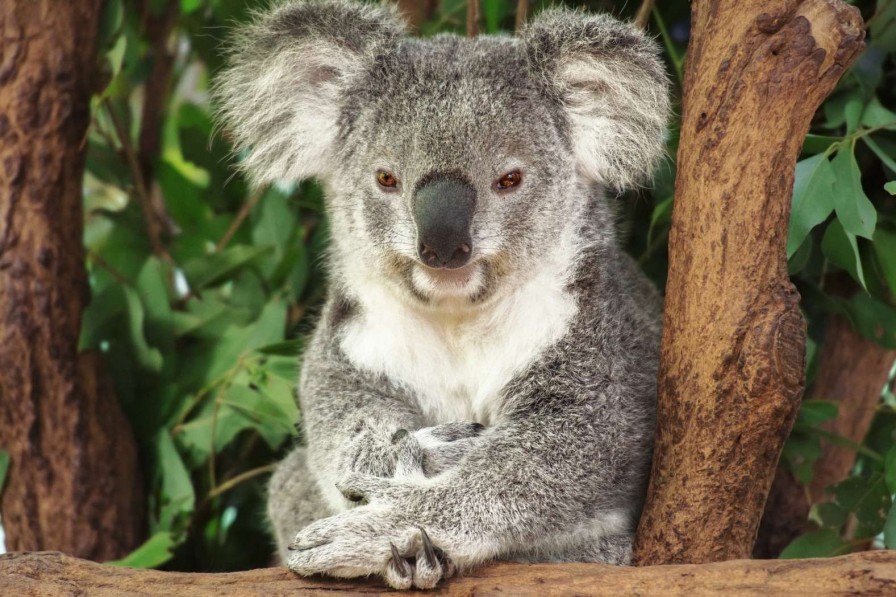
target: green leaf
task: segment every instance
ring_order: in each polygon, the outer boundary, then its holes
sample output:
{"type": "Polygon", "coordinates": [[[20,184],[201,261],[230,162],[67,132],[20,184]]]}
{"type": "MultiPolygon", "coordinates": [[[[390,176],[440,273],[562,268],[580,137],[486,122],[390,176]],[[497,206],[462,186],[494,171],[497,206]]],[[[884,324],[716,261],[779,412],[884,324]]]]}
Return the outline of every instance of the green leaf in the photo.
{"type": "Polygon", "coordinates": [[[858,96],[850,96],[844,107],[844,112],[847,128],[847,133],[854,133],[858,128],[864,107],[862,98],[858,96]]]}
{"type": "Polygon", "coordinates": [[[802,153],[807,154],[821,154],[826,153],[829,148],[833,145],[841,142],[844,138],[835,136],[824,135],[808,134],[804,140],[804,143],[802,149],[802,153]]]}
{"type": "Polygon", "coordinates": [[[821,454],[821,446],[818,438],[796,427],[786,441],[782,453],[782,457],[788,464],[791,470],[799,481],[804,484],[808,484],[812,478],[815,463],[821,454]]]}
{"type": "Polygon", "coordinates": [[[270,245],[260,246],[238,245],[228,249],[195,259],[184,264],[182,269],[192,288],[201,289],[211,285],[231,275],[241,268],[251,264],[257,259],[273,251],[274,247],[270,245]]]}
{"type": "Polygon", "coordinates": [[[123,559],[105,562],[110,565],[135,568],[155,568],[167,562],[172,557],[174,548],[177,544],[173,538],[172,533],[166,531],[162,531],[154,534],[139,547],[123,559]]]}
{"type": "Polygon", "coordinates": [[[493,34],[500,31],[504,20],[510,11],[511,4],[509,0],[492,0],[484,3],[483,12],[486,33],[493,34]]]}
{"type": "Polygon", "coordinates": [[[835,175],[830,162],[825,154],[819,154],[798,162],[796,168],[787,246],[787,255],[789,259],[795,253],[811,230],[826,219],[834,209],[835,200],[833,192],[835,175]]]}
{"type": "Polygon", "coordinates": [[[833,220],[827,227],[821,244],[822,252],[829,261],[847,271],[862,287],[866,288],[863,269],[856,236],[844,230],[840,220],[833,220]]]}
{"type": "Polygon", "coordinates": [[[884,184],[884,190],[888,192],[891,196],[892,195],[896,196],[896,181],[892,181],[884,184]]]}
{"type": "Polygon", "coordinates": [[[835,178],[834,187],[834,207],[845,231],[853,235],[871,239],[876,225],[877,215],[875,208],[863,191],[860,172],[852,148],[841,147],[832,161],[832,165],[835,178]]]}
{"type": "Polygon", "coordinates": [[[889,349],[896,349],[896,308],[866,293],[860,292],[849,299],[848,306],[851,320],[860,334],[889,349]]]}
{"type": "Polygon", "coordinates": [[[896,128],[896,114],[883,106],[880,102],[877,97],[873,97],[869,103],[865,107],[862,117],[862,124],[867,127],[872,128],[896,128]]]}
{"type": "Polygon", "coordinates": [[[894,444],[888,451],[885,457],[884,470],[885,480],[887,487],[892,494],[896,494],[896,444],[894,444]]]}
{"type": "Polygon", "coordinates": [[[875,231],[874,238],[873,249],[881,270],[882,275],[894,296],[896,296],[896,232],[884,228],[880,228],[875,231]]]}
{"type": "Polygon", "coordinates": [[[841,507],[855,515],[857,523],[856,536],[861,537],[872,537],[881,532],[891,504],[891,498],[882,474],[878,473],[865,477],[851,477],[835,485],[832,490],[835,497],[835,502],[841,507]]]}
{"type": "Polygon", "coordinates": [[[878,140],[872,139],[871,135],[862,136],[862,139],[865,143],[885,165],[888,169],[894,173],[896,173],[896,151],[891,154],[886,148],[881,146],[878,140]]]}
{"type": "Polygon", "coordinates": [[[194,12],[203,6],[205,0],[181,0],[181,12],[186,15],[194,12]]]}
{"type": "Polygon", "coordinates": [[[851,549],[850,543],[841,538],[837,532],[832,529],[825,528],[804,534],[793,541],[781,552],[780,559],[787,559],[825,557],[831,557],[850,553],[851,549]]]}
{"type": "Polygon", "coordinates": [[[825,527],[835,529],[841,528],[847,521],[850,513],[846,511],[833,502],[824,502],[813,505],[813,511],[810,515],[810,519],[818,521],[825,527]]]}
{"type": "Polygon", "coordinates": [[[8,453],[4,450],[0,450],[0,495],[2,495],[2,491],[5,483],[6,476],[8,472],[10,462],[10,458],[8,453]]]}
{"type": "Polygon", "coordinates": [[[826,400],[812,399],[806,399],[801,403],[797,421],[802,424],[816,426],[823,422],[836,418],[838,411],[838,405],[834,402],[826,400]]]}
{"type": "Polygon", "coordinates": [[[871,46],[892,52],[896,50],[896,4],[893,0],[877,2],[877,11],[871,23],[870,30],[871,46]]]}
{"type": "Polygon", "coordinates": [[[145,314],[141,298],[133,288],[122,285],[121,289],[123,293],[127,307],[128,320],[128,327],[130,334],[130,340],[140,365],[151,371],[161,371],[163,359],[161,352],[148,344],[144,331],[144,322],[145,314]]]}
{"type": "Polygon", "coordinates": [[[885,522],[883,531],[884,545],[888,549],[896,549],[896,504],[892,504],[890,508],[887,518],[885,522]]]}
{"type": "Polygon", "coordinates": [[[155,444],[157,465],[156,469],[160,475],[159,482],[160,509],[154,531],[169,531],[174,529],[176,523],[191,515],[195,507],[195,492],[188,472],[169,432],[164,429],[157,434],[155,444]]]}
{"type": "Polygon", "coordinates": [[[100,23],[99,39],[101,40],[101,48],[107,48],[114,44],[114,40],[120,35],[124,20],[124,10],[122,0],[105,0],[100,23]]]}

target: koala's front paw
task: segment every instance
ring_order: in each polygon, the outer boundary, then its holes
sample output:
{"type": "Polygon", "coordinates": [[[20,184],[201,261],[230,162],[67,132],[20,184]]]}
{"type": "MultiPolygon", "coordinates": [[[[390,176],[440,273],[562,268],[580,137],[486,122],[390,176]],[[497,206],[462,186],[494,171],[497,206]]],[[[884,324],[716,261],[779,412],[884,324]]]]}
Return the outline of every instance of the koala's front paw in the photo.
{"type": "Polygon", "coordinates": [[[454,422],[420,429],[412,433],[401,430],[392,437],[396,448],[396,462],[395,477],[405,476],[412,477],[416,474],[431,477],[454,467],[478,441],[480,436],[485,429],[483,425],[473,422],[454,422]]]}
{"type": "Polygon", "coordinates": [[[425,530],[414,526],[396,516],[391,509],[378,506],[363,506],[326,519],[319,520],[299,532],[289,548],[292,552],[287,564],[290,569],[302,575],[323,574],[339,577],[356,577],[374,574],[381,576],[389,586],[398,589],[420,588],[426,589],[435,587],[440,580],[455,573],[447,557],[433,542],[425,530]]]}

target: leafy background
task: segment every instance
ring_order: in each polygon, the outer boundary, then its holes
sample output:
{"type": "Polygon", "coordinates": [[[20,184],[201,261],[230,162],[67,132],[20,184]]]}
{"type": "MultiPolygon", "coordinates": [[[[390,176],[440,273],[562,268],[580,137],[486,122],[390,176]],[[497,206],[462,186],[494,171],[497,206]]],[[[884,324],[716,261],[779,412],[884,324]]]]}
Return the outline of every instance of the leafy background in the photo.
{"type": "MultiPolygon", "coordinates": [[[[85,238],[93,300],[84,317],[81,348],[102,351],[140,446],[146,493],[148,542],[120,563],[180,570],[228,570],[268,565],[273,551],[264,516],[264,486],[274,464],[296,440],[299,413],[292,398],[299,354],[326,285],[321,261],[328,239],[320,189],[312,182],[252,191],[234,167],[225,131],[215,134],[207,88],[222,64],[222,43],[229,31],[265,2],[237,0],[107,0],[104,12],[102,59],[106,76],[104,89],[94,98],[85,181],[85,238]],[[150,101],[162,110],[160,148],[147,166],[137,156],[145,104],[150,101]],[[162,42],[175,53],[161,96],[150,80],[158,53],[153,26],[168,22],[162,42]]],[[[827,313],[842,313],[861,334],[896,349],[896,146],[896,0],[856,2],[870,25],[869,46],[816,116],[797,168],[788,251],[790,272],[803,297],[803,307],[809,321],[810,378],[814,371],[827,313]]],[[[785,549],[784,557],[842,554],[870,539],[896,548],[896,395],[883,392],[872,430],[861,447],[851,477],[832,489],[833,501],[813,507],[811,516],[817,527],[785,549]]],[[[673,126],[668,152],[673,158],[660,169],[653,189],[623,197],[628,248],[660,288],[665,281],[667,239],[673,195],[677,133],[673,126]]],[[[800,481],[808,484],[824,433],[818,425],[838,415],[836,405],[822,400],[805,401],[784,458],[800,481]]],[[[678,96],[689,30],[689,2],[671,0],[653,9],[648,29],[661,40],[678,96]]],[[[442,0],[420,30],[423,36],[445,31],[464,33],[466,1],[442,0]]],[[[482,14],[485,33],[513,30],[516,1],[484,0],[482,14]]],[[[632,18],[639,4],[621,0],[568,3],[632,18]]],[[[532,13],[549,2],[531,2],[532,13]]]]}

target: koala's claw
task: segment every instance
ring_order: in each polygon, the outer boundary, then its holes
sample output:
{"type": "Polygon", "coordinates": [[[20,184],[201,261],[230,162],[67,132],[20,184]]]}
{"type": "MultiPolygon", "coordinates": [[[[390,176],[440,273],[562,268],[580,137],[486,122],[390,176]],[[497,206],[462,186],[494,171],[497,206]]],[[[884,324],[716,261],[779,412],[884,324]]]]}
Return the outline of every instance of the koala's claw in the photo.
{"type": "Polygon", "coordinates": [[[437,567],[439,563],[433,546],[429,537],[424,528],[421,527],[420,529],[424,555],[429,566],[433,568],[437,567]]]}
{"type": "Polygon", "coordinates": [[[411,556],[411,559],[404,557],[394,543],[390,542],[391,557],[385,571],[384,578],[389,585],[397,589],[407,589],[413,587],[424,589],[434,588],[442,578],[448,576],[453,569],[448,562],[443,553],[434,546],[425,530],[420,528],[420,541],[422,548],[415,556],[411,556]]]}

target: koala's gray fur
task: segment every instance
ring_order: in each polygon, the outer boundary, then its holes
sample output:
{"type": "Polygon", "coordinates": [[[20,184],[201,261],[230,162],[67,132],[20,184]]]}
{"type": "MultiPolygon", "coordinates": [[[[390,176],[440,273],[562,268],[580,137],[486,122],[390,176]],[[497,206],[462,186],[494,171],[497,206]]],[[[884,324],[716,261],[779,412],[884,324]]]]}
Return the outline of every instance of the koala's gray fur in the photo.
{"type": "Polygon", "coordinates": [[[330,295],[303,363],[299,392],[308,445],[287,456],[271,480],[269,509],[282,559],[297,573],[348,576],[379,574],[395,588],[428,588],[455,571],[490,560],[627,562],[649,468],[655,413],[655,386],[660,328],[657,294],[615,241],[612,209],[603,189],[621,189],[645,180],[661,157],[668,109],[668,85],[655,44],[636,28],[605,16],[552,8],[535,17],[519,37],[409,38],[396,9],[338,0],[290,0],[261,15],[241,33],[216,90],[222,120],[244,153],[243,166],[256,183],[316,177],[324,184],[332,230],[330,295]],[[455,270],[429,270],[420,263],[416,206],[420,190],[436,180],[452,180],[476,196],[469,227],[472,250],[468,264],[455,270]],[[520,171],[523,182],[508,192],[494,184],[507,171],[520,171]],[[385,169],[395,174],[395,187],[378,185],[376,172],[385,169]]]}

